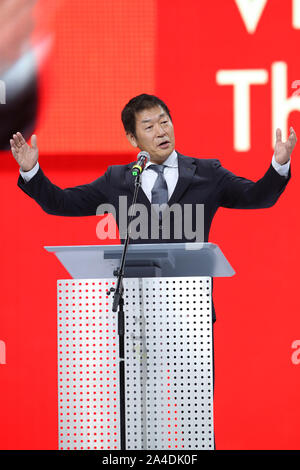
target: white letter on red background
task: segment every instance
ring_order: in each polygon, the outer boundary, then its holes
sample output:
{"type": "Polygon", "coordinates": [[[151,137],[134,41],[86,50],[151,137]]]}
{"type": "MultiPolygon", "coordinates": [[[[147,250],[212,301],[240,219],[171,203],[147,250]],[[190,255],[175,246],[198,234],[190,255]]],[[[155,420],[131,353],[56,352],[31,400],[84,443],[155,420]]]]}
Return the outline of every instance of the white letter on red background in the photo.
{"type": "Polygon", "coordinates": [[[300,96],[294,95],[287,98],[287,66],[285,62],[274,62],[272,65],[272,114],[272,144],[274,148],[276,138],[275,134],[276,132],[276,128],[280,128],[282,131],[282,140],[286,142],[287,136],[287,132],[286,134],[289,114],[293,111],[300,111],[300,96]]]}
{"type": "Polygon", "coordinates": [[[251,69],[247,70],[219,70],[216,75],[216,80],[219,85],[233,85],[234,89],[233,107],[234,111],[234,149],[237,151],[248,151],[250,148],[250,85],[265,84],[268,80],[268,72],[263,69],[251,69]]]}
{"type": "Polygon", "coordinates": [[[292,14],[292,25],[294,29],[300,29],[300,0],[293,0],[292,7],[293,5],[292,14]]]}
{"type": "Polygon", "coordinates": [[[255,31],[258,23],[260,19],[267,2],[267,0],[235,0],[235,2],[243,20],[246,28],[249,34],[253,34],[255,31]]]}

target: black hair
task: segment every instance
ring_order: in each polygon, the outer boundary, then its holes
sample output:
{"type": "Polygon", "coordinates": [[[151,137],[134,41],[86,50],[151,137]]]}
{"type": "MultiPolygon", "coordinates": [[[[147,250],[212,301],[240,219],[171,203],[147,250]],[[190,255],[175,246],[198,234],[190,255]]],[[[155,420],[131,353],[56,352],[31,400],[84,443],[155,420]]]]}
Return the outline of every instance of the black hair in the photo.
{"type": "Polygon", "coordinates": [[[172,122],[171,114],[167,106],[161,99],[154,95],[144,94],[140,94],[140,95],[133,97],[125,106],[122,111],[121,116],[122,122],[126,133],[132,133],[136,138],[136,113],[145,109],[150,109],[156,106],[161,106],[168,115],[172,122]]]}

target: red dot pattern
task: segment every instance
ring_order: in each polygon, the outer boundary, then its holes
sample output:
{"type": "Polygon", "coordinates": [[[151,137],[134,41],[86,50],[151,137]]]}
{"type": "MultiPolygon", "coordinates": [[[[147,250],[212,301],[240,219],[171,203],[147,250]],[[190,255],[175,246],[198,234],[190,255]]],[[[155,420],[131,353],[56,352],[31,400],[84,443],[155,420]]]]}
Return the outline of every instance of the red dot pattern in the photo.
{"type": "Polygon", "coordinates": [[[59,448],[69,450],[119,449],[119,404],[118,373],[118,339],[115,314],[111,311],[111,298],[106,295],[106,291],[115,283],[111,281],[87,280],[60,280],[57,287],[58,307],[58,396],[59,418],[59,448]]]}

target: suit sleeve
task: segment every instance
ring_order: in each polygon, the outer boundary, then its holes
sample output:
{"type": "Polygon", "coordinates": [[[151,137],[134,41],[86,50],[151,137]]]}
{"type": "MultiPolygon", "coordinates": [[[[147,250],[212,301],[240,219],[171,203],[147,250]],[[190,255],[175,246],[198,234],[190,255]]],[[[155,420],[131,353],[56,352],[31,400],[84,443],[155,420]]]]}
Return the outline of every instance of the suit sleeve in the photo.
{"type": "Polygon", "coordinates": [[[109,186],[110,166],[105,174],[91,183],[63,189],[55,185],[48,179],[40,167],[37,173],[29,182],[25,183],[20,174],[17,184],[25,193],[36,201],[46,213],[54,215],[67,216],[89,216],[96,215],[98,205],[109,202],[109,186]]]}
{"type": "Polygon", "coordinates": [[[219,160],[214,160],[215,178],[216,176],[219,192],[219,204],[221,207],[237,209],[253,209],[268,208],[274,205],[284,190],[291,177],[291,169],[289,168],[288,176],[281,176],[274,168],[271,164],[264,176],[255,182],[245,178],[237,176],[229,171],[222,167],[219,160]]]}

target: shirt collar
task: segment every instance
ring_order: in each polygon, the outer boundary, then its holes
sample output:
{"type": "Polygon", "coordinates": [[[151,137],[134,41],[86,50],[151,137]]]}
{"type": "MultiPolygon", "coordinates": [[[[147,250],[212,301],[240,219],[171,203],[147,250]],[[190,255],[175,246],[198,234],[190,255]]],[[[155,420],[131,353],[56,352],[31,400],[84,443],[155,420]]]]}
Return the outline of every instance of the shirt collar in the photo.
{"type": "MultiPolygon", "coordinates": [[[[178,158],[176,150],[174,149],[170,155],[168,157],[162,164],[168,167],[178,167],[178,158]]],[[[148,161],[145,167],[145,169],[150,165],[156,163],[148,161]]]]}

